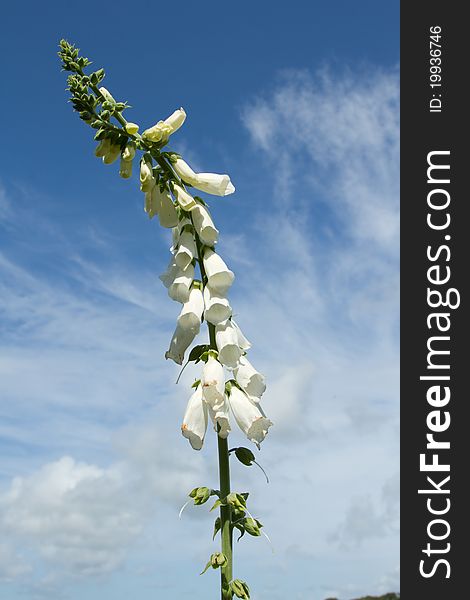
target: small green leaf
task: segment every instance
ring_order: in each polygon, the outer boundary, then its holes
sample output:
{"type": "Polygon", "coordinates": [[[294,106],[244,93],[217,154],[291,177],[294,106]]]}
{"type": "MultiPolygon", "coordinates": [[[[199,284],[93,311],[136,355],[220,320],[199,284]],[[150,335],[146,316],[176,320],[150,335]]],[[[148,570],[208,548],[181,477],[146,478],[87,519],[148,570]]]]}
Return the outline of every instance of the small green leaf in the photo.
{"type": "Polygon", "coordinates": [[[188,361],[195,361],[196,363],[200,361],[203,353],[208,351],[210,347],[209,345],[198,345],[194,347],[193,348],[190,353],[188,359],[188,361]]]}
{"type": "Polygon", "coordinates": [[[221,521],[220,517],[217,517],[214,524],[213,540],[214,540],[216,535],[221,528],[221,521]]]}
{"type": "Polygon", "coordinates": [[[211,560],[209,560],[206,565],[204,569],[200,574],[201,575],[205,573],[209,568],[210,566],[211,568],[211,560]]]}

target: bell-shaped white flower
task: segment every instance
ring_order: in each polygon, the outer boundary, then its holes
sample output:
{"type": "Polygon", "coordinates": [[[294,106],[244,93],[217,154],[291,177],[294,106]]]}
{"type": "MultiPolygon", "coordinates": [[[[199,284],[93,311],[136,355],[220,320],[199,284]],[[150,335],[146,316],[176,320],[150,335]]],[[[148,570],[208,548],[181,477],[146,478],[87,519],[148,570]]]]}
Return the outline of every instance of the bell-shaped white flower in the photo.
{"type": "Polygon", "coordinates": [[[158,213],[159,207],[159,198],[153,192],[155,185],[150,191],[146,191],[144,197],[145,198],[144,203],[144,210],[147,215],[151,219],[158,213]]]}
{"type": "Polygon", "coordinates": [[[177,158],[172,165],[175,171],[183,181],[200,190],[210,194],[224,196],[233,193],[235,189],[228,175],[224,174],[202,173],[195,173],[191,167],[181,158],[177,158]]]}
{"type": "Polygon", "coordinates": [[[104,155],[102,159],[104,164],[111,164],[115,162],[120,155],[121,151],[119,144],[110,144],[108,151],[104,155]]]}
{"type": "Polygon", "coordinates": [[[153,174],[151,161],[147,160],[143,157],[140,163],[140,187],[141,191],[146,192],[151,191],[156,184],[153,174]]]}
{"type": "Polygon", "coordinates": [[[229,398],[230,407],[237,423],[240,428],[245,434],[249,440],[253,442],[258,446],[264,439],[272,422],[266,416],[259,405],[251,400],[243,391],[239,390],[236,386],[232,386],[229,398]]]}
{"type": "Polygon", "coordinates": [[[95,149],[94,154],[95,152],[95,156],[102,158],[103,157],[108,153],[111,145],[111,143],[109,138],[103,138],[99,143],[95,149]]]}
{"type": "Polygon", "coordinates": [[[178,215],[170,194],[166,187],[162,190],[158,184],[152,188],[152,205],[156,208],[161,226],[167,228],[175,227],[178,222],[178,215]]]}
{"type": "Polygon", "coordinates": [[[199,384],[196,389],[189,399],[181,427],[182,435],[188,439],[193,449],[198,450],[202,448],[207,427],[208,421],[208,409],[202,395],[202,388],[199,384]]]}
{"type": "Polygon", "coordinates": [[[252,345],[243,334],[240,328],[234,320],[232,318],[231,322],[237,333],[238,344],[241,349],[246,351],[246,350],[250,349],[252,345]]]}
{"type": "Polygon", "coordinates": [[[196,188],[207,193],[214,195],[225,196],[231,194],[236,190],[232,183],[229,176],[226,174],[198,173],[195,181],[192,185],[196,188]]]}
{"type": "Polygon", "coordinates": [[[194,267],[191,263],[183,272],[180,268],[177,272],[173,281],[168,288],[168,295],[174,300],[182,303],[187,302],[192,282],[194,278],[194,267]]]}
{"type": "Polygon", "coordinates": [[[173,360],[176,364],[181,365],[184,359],[184,354],[193,341],[198,332],[188,329],[182,328],[179,324],[177,326],[171,340],[169,349],[165,354],[165,358],[173,360]]]}
{"type": "Polygon", "coordinates": [[[260,398],[266,389],[265,381],[265,377],[254,368],[245,356],[241,356],[239,360],[239,366],[234,371],[234,375],[237,382],[254,402],[258,402],[260,398]]]}
{"type": "Polygon", "coordinates": [[[203,262],[205,271],[208,279],[208,283],[213,290],[221,294],[225,294],[234,281],[235,275],[227,266],[220,256],[214,252],[211,248],[206,248],[204,253],[203,262]]]}
{"type": "Polygon", "coordinates": [[[167,289],[173,283],[177,275],[181,270],[176,263],[174,257],[172,257],[169,262],[166,271],[159,276],[159,278],[167,289]]]}
{"type": "Polygon", "coordinates": [[[213,352],[209,351],[209,356],[203,368],[203,372],[201,380],[203,396],[205,400],[212,410],[216,412],[222,410],[225,400],[225,376],[223,367],[213,352]]]}
{"type": "Polygon", "coordinates": [[[126,179],[131,177],[132,173],[132,161],[129,161],[125,160],[121,155],[120,167],[119,174],[121,177],[126,179]]]}
{"type": "Polygon", "coordinates": [[[199,287],[198,288],[195,283],[190,291],[188,300],[183,306],[177,321],[178,326],[184,329],[192,330],[197,333],[199,332],[201,322],[204,308],[204,304],[202,292],[199,287]]]}
{"type": "Polygon", "coordinates": [[[226,395],[223,404],[216,411],[209,405],[207,405],[208,413],[211,420],[214,426],[214,430],[217,432],[219,437],[226,439],[231,429],[229,417],[229,407],[226,395]]]}
{"type": "Polygon", "coordinates": [[[177,250],[175,254],[175,260],[179,267],[184,270],[192,261],[197,255],[197,250],[196,243],[194,238],[194,234],[188,230],[184,230],[180,235],[177,244],[177,250]]]}
{"type": "Polygon", "coordinates": [[[204,299],[205,309],[204,316],[207,322],[216,325],[228,319],[232,313],[232,309],[227,298],[211,288],[210,285],[206,285],[204,291],[204,299]]]}
{"type": "Polygon", "coordinates": [[[213,222],[209,212],[206,207],[199,202],[197,202],[195,207],[192,209],[191,213],[195,229],[199,237],[204,244],[208,246],[213,246],[217,243],[219,232],[216,228],[213,222]]]}
{"type": "Polygon", "coordinates": [[[169,136],[181,127],[185,120],[186,114],[183,108],[180,108],[172,113],[168,118],[163,121],[160,121],[150,128],[144,131],[142,135],[143,138],[155,143],[166,142],[169,136]]]}
{"type": "Polygon", "coordinates": [[[183,210],[190,211],[196,206],[196,202],[194,198],[185,190],[178,184],[174,183],[172,187],[176,200],[183,210]]]}
{"type": "Polygon", "coordinates": [[[237,331],[229,319],[216,325],[216,343],[219,355],[219,361],[228,367],[233,369],[237,367],[243,352],[239,345],[237,331]]]}

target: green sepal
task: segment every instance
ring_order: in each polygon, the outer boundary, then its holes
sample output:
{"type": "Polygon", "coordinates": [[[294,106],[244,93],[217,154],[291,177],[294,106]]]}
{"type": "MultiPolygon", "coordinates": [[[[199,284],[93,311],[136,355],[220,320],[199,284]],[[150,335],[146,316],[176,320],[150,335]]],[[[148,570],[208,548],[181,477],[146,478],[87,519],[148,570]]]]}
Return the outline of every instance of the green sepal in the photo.
{"type": "Polygon", "coordinates": [[[219,499],[218,499],[211,508],[210,511],[211,512],[215,509],[223,504],[221,500],[219,499]]]}
{"type": "Polygon", "coordinates": [[[249,588],[247,584],[239,579],[234,579],[230,584],[231,589],[235,596],[244,600],[250,600],[249,588]]]}
{"type": "Polygon", "coordinates": [[[217,517],[214,523],[214,530],[212,539],[214,540],[216,535],[221,528],[221,521],[220,517],[217,517]]]}
{"type": "Polygon", "coordinates": [[[244,521],[243,525],[246,532],[251,535],[255,537],[260,536],[261,534],[260,527],[261,529],[262,525],[257,519],[250,518],[246,518],[244,521]]]}

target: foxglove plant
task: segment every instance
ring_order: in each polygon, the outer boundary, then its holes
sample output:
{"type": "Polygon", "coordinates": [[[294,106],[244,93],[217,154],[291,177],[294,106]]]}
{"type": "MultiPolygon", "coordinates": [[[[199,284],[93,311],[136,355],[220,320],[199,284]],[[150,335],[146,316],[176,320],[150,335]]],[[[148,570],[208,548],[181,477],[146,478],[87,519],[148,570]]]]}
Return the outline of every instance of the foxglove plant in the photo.
{"type": "Polygon", "coordinates": [[[183,419],[181,430],[193,449],[201,451],[210,419],[217,434],[220,489],[197,487],[188,494],[195,505],[205,504],[213,495],[216,499],[213,509],[220,507],[220,515],[215,521],[213,538],[219,531],[221,536],[221,551],[212,554],[203,572],[210,567],[221,570],[221,599],[250,598],[248,584],[233,577],[232,539],[234,530],[254,536],[260,536],[262,524],[250,514],[246,505],[248,494],[231,491],[229,459],[232,452],[243,465],[258,464],[252,451],[245,447],[228,448],[228,438],[231,430],[230,413],[247,438],[259,448],[272,424],[260,407],[260,398],[266,389],[264,377],[251,364],[246,356],[251,345],[232,318],[232,309],[227,294],[236,277],[215,249],[219,234],[205,201],[187,190],[193,188],[218,196],[231,195],[235,190],[228,174],[196,173],[179,154],[164,149],[171,136],[185,123],[186,113],[182,107],[139,134],[139,125],[126,120],[123,115],[128,103],[117,101],[105,87],[98,87],[106,75],[103,69],[84,74],[91,61],[79,54],[79,49],[61,39],[59,55],[64,70],[69,71],[68,86],[73,107],[83,121],[96,130],[94,138],[98,143],[94,153],[106,164],[112,164],[119,159],[119,175],[127,180],[133,175],[133,163],[139,161],[140,190],[144,193],[144,210],[150,219],[157,216],[161,226],[172,230],[172,254],[166,272],[160,276],[170,298],[182,305],[166,357],[181,366],[188,350],[200,331],[201,323],[206,320],[209,342],[193,346],[186,361],[203,362],[201,377],[194,384],[183,419]]]}

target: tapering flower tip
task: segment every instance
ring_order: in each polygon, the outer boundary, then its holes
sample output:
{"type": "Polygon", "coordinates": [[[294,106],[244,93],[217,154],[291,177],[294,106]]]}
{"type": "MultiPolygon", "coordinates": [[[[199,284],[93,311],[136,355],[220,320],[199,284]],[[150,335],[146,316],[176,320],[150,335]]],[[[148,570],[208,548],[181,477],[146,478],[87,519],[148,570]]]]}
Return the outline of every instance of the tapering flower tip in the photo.
{"type": "Polygon", "coordinates": [[[234,375],[237,382],[244,390],[246,393],[254,402],[258,402],[260,398],[266,389],[265,381],[265,377],[254,368],[245,356],[240,356],[239,365],[234,371],[234,375]]]}
{"type": "Polygon", "coordinates": [[[137,133],[139,129],[139,125],[136,124],[131,122],[129,122],[125,124],[125,129],[128,134],[133,135],[137,134],[137,133]]]}
{"type": "Polygon", "coordinates": [[[258,445],[264,440],[272,423],[265,415],[258,404],[252,401],[243,391],[239,390],[236,386],[232,386],[229,399],[230,408],[240,429],[244,432],[248,439],[258,445]]]}
{"type": "Polygon", "coordinates": [[[183,231],[179,237],[178,242],[178,247],[175,256],[175,260],[178,265],[181,269],[185,270],[191,262],[197,255],[197,251],[196,244],[193,233],[190,231],[183,231]]]}
{"type": "Polygon", "coordinates": [[[168,264],[167,270],[159,276],[159,278],[167,289],[173,283],[176,277],[180,272],[181,270],[176,263],[173,256],[168,264]]]}
{"type": "Polygon", "coordinates": [[[208,410],[202,394],[202,387],[199,385],[189,399],[181,428],[183,436],[188,439],[193,449],[198,450],[202,448],[207,427],[208,421],[208,410]]]}
{"type": "Polygon", "coordinates": [[[100,87],[99,90],[99,91],[106,101],[110,102],[115,103],[115,99],[114,98],[108,90],[104,87],[100,87]]]}
{"type": "Polygon", "coordinates": [[[228,319],[232,313],[232,309],[227,298],[214,291],[208,284],[204,289],[204,301],[205,307],[204,318],[211,324],[216,325],[228,319]]]}
{"type": "Polygon", "coordinates": [[[208,283],[213,290],[221,294],[225,294],[234,281],[235,276],[218,254],[216,254],[211,248],[206,248],[203,259],[204,267],[208,279],[208,283]]]}
{"type": "Polygon", "coordinates": [[[129,161],[125,160],[121,157],[119,173],[121,177],[126,179],[131,177],[132,173],[132,161],[129,161]]]}
{"type": "Polygon", "coordinates": [[[202,191],[213,195],[224,196],[231,194],[235,191],[235,188],[231,182],[230,177],[226,174],[198,173],[195,180],[191,185],[202,191]]]}
{"type": "Polygon", "coordinates": [[[178,324],[171,340],[169,350],[165,354],[165,358],[173,360],[177,364],[181,365],[183,362],[185,352],[192,342],[197,334],[194,330],[183,329],[178,324]]]}
{"type": "Polygon", "coordinates": [[[239,346],[237,333],[230,320],[228,320],[216,325],[216,343],[219,355],[218,356],[220,362],[228,367],[233,369],[237,367],[243,351],[239,346]]]}
{"type": "Polygon", "coordinates": [[[235,329],[237,333],[238,344],[241,349],[246,351],[246,350],[250,349],[252,345],[248,340],[243,334],[240,328],[234,320],[232,318],[232,325],[235,329]]]}
{"type": "Polygon", "coordinates": [[[160,185],[156,184],[152,190],[152,201],[156,207],[161,227],[170,228],[175,227],[178,223],[178,215],[172,199],[168,189],[165,186],[162,192],[160,185]]]}
{"type": "Polygon", "coordinates": [[[172,166],[177,175],[185,182],[191,185],[196,176],[196,174],[190,166],[181,158],[177,158],[175,162],[172,162],[172,166]]]}
{"type": "Polygon", "coordinates": [[[209,357],[203,368],[203,372],[201,380],[202,386],[203,396],[208,405],[216,412],[222,410],[225,400],[225,376],[223,366],[211,352],[209,352],[209,357]]]}
{"type": "Polygon", "coordinates": [[[165,124],[170,127],[172,133],[176,132],[183,124],[186,118],[186,114],[185,110],[181,107],[181,108],[176,110],[165,120],[165,124]]]}
{"type": "Polygon", "coordinates": [[[95,149],[95,156],[102,158],[103,157],[108,153],[110,149],[111,143],[109,138],[103,138],[105,139],[101,140],[95,149]]]}
{"type": "Polygon", "coordinates": [[[208,413],[211,420],[214,426],[214,430],[217,432],[219,437],[223,438],[227,438],[231,429],[230,427],[229,412],[228,402],[226,396],[222,406],[222,407],[217,410],[212,409],[210,405],[207,405],[208,413]]]}
{"type": "Polygon", "coordinates": [[[197,202],[195,207],[191,211],[194,226],[202,242],[208,246],[213,246],[217,243],[219,232],[216,228],[213,222],[209,212],[206,207],[199,202],[197,202]]]}
{"type": "Polygon", "coordinates": [[[168,294],[172,299],[181,303],[188,302],[191,285],[194,278],[194,266],[191,264],[183,271],[179,269],[173,281],[168,288],[168,294]]]}
{"type": "Polygon", "coordinates": [[[177,184],[173,184],[173,192],[178,203],[182,209],[186,211],[190,211],[196,206],[196,202],[194,198],[185,190],[181,186],[177,184]]]}
{"type": "Polygon", "coordinates": [[[109,148],[105,155],[104,155],[102,160],[104,164],[111,164],[115,162],[120,155],[121,150],[119,145],[117,144],[110,144],[109,148]]]}
{"type": "Polygon", "coordinates": [[[186,330],[191,330],[198,333],[200,328],[204,307],[203,295],[199,287],[193,287],[190,291],[188,300],[183,306],[177,321],[178,326],[186,330]]]}

